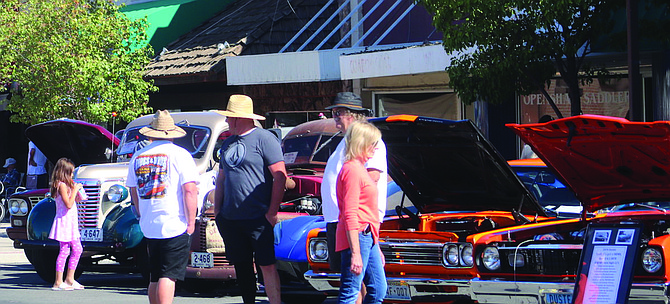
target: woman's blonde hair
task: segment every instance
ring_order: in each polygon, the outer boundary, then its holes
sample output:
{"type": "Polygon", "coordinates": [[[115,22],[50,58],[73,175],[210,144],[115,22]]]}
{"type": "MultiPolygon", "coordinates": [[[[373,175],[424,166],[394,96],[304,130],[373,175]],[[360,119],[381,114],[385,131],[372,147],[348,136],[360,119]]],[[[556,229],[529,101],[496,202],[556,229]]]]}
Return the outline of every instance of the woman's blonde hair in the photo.
{"type": "Polygon", "coordinates": [[[372,124],[366,121],[354,121],[347,130],[345,136],[345,141],[346,145],[345,150],[345,160],[348,161],[363,155],[370,146],[376,144],[381,138],[381,132],[372,124]]]}
{"type": "Polygon", "coordinates": [[[74,171],[74,163],[70,159],[66,158],[60,158],[55,165],[51,178],[51,184],[50,186],[51,196],[55,198],[57,196],[58,192],[57,193],[58,182],[62,182],[66,184],[69,188],[74,188],[74,182],[72,178],[72,174],[74,171]]]}

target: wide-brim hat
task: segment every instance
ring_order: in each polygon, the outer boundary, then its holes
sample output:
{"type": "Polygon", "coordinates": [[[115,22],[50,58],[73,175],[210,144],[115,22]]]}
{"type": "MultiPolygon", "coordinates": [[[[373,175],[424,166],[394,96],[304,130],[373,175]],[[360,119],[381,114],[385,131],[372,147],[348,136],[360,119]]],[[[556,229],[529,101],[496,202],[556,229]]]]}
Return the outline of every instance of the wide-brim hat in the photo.
{"type": "Polygon", "coordinates": [[[185,136],[186,132],[180,127],[176,126],[173,119],[167,110],[158,110],[155,114],[150,125],[146,127],[141,128],[139,132],[143,135],[148,137],[160,139],[179,138],[185,136]]]}
{"type": "Polygon", "coordinates": [[[227,117],[242,118],[260,120],[265,120],[265,117],[253,113],[253,103],[252,99],[248,96],[244,95],[231,95],[228,101],[227,107],[225,111],[217,110],[213,112],[223,115],[227,117]]]}
{"type": "Polygon", "coordinates": [[[11,165],[15,165],[16,164],[16,160],[13,158],[7,158],[3,167],[4,168],[6,168],[11,165]]]}
{"type": "Polygon", "coordinates": [[[339,92],[335,97],[331,106],[326,107],[326,111],[335,108],[346,108],[350,110],[359,111],[366,111],[367,109],[363,107],[363,101],[360,96],[350,92],[339,92]]]}
{"type": "Polygon", "coordinates": [[[364,112],[369,112],[370,110],[363,107],[361,97],[351,92],[341,92],[336,95],[333,101],[332,105],[325,108],[328,110],[339,107],[346,108],[353,111],[361,112],[366,111],[364,112]]]}

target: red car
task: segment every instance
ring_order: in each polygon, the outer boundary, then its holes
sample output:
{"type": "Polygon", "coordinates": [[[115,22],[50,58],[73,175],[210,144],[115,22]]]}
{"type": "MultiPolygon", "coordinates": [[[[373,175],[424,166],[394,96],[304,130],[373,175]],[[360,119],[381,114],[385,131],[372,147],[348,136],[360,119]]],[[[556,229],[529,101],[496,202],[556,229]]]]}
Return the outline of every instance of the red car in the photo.
{"type": "Polygon", "coordinates": [[[576,194],[585,209],[581,219],[556,221],[498,229],[478,234],[473,240],[476,269],[480,276],[471,281],[472,298],[482,303],[572,303],[572,295],[588,224],[603,224],[637,223],[642,225],[641,242],[635,261],[628,303],[669,303],[670,268],[668,264],[670,255],[670,122],[632,122],[619,118],[584,115],[556,120],[542,124],[521,125],[513,124],[508,125],[525,142],[533,146],[539,157],[561,177],[576,194]],[[595,217],[587,213],[594,212],[595,217]]]}
{"type": "MultiPolygon", "coordinates": [[[[403,203],[396,208],[396,216],[385,218],[380,230],[380,246],[386,261],[385,267],[388,284],[387,301],[440,302],[461,300],[471,301],[470,280],[478,277],[479,271],[476,265],[474,246],[479,233],[535,222],[553,220],[557,214],[556,201],[547,201],[552,209],[543,208],[536,198],[549,194],[549,190],[568,191],[540,161],[524,161],[516,166],[518,170],[514,170],[470,121],[458,121],[403,115],[371,120],[381,131],[387,150],[389,173],[407,196],[403,203]]],[[[311,269],[304,275],[317,290],[334,293],[339,287],[339,273],[330,272],[327,261],[328,255],[324,229],[310,230],[307,246],[311,269]]],[[[578,202],[573,198],[569,201],[578,206],[578,202]]]]}

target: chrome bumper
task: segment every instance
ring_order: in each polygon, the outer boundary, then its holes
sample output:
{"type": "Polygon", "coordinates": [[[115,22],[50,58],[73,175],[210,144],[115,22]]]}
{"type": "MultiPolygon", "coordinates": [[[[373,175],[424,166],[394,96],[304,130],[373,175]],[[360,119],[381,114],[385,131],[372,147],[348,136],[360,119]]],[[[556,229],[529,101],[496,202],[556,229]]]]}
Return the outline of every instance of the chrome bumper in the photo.
{"type": "MultiPolygon", "coordinates": [[[[545,295],[550,294],[572,294],[574,283],[532,282],[492,281],[486,280],[474,279],[470,281],[472,294],[472,300],[476,300],[480,303],[517,303],[530,304],[534,303],[545,304],[545,295]]],[[[658,303],[669,304],[668,294],[669,290],[668,283],[648,284],[642,284],[634,283],[631,288],[630,295],[628,299],[628,303],[658,303]]]]}
{"type": "MultiPolygon", "coordinates": [[[[410,289],[411,298],[459,297],[465,297],[470,298],[471,293],[469,280],[449,280],[425,278],[399,277],[387,277],[388,285],[396,283],[398,284],[403,283],[408,285],[410,289]],[[445,287],[443,288],[435,288],[437,287],[445,287]]],[[[316,273],[309,269],[304,275],[305,279],[318,291],[328,292],[339,291],[338,287],[332,286],[329,282],[335,281],[339,282],[340,278],[340,273],[316,273]]]]}

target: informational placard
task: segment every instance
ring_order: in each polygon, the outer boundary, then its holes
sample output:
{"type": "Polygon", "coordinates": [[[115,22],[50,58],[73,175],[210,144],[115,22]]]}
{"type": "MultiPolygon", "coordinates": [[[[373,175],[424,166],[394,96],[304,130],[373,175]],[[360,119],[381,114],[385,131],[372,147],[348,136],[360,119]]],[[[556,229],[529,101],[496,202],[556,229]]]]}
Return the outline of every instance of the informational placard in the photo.
{"type": "Polygon", "coordinates": [[[641,225],[633,223],[623,223],[619,224],[589,224],[587,231],[572,299],[574,304],[602,304],[627,303],[634,271],[635,260],[640,239],[641,225]]]}

